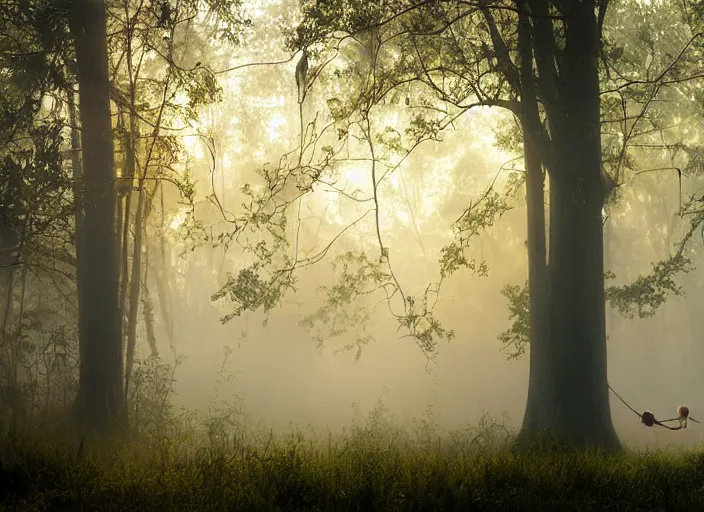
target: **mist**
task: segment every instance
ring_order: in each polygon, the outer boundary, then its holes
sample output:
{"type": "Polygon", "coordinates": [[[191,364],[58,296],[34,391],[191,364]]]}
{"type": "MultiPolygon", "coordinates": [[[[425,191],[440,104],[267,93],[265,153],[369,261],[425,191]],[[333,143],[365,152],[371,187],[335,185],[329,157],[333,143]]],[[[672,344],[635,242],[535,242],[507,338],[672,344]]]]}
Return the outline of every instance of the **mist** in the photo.
{"type": "MultiPolygon", "coordinates": [[[[527,92],[506,91],[504,81],[486,82],[496,56],[474,43],[466,43],[489,63],[470,87],[438,65],[442,86],[432,78],[420,50],[443,62],[447,48],[396,42],[405,32],[382,39],[379,25],[339,37],[310,29],[312,7],[290,0],[238,3],[229,14],[195,4],[178,12],[152,6],[129,14],[142,26],[142,47],[127,37],[129,23],[113,12],[107,22],[108,78],[113,89],[103,111],[110,120],[118,206],[102,218],[118,224],[112,242],[86,242],[91,252],[117,243],[121,336],[126,376],[147,364],[167,364],[168,399],[176,409],[211,417],[219,408],[234,407],[239,419],[256,430],[283,433],[300,428],[319,434],[341,432],[382,406],[390,420],[408,429],[424,418],[445,432],[491,418],[518,432],[523,424],[530,379],[529,306],[510,299],[527,285],[529,272],[525,144],[519,113],[511,103],[527,92]],[[479,86],[496,89],[496,97],[480,92],[479,86]],[[488,95],[474,105],[463,100],[488,95]]],[[[602,211],[606,287],[606,324],[611,415],[619,438],[627,445],[664,448],[697,445],[704,440],[701,423],[676,433],[642,426],[638,411],[651,410],[660,418],[675,416],[678,405],[687,404],[694,418],[704,418],[700,304],[704,296],[696,199],[702,185],[697,154],[682,141],[698,139],[700,110],[695,95],[664,88],[652,116],[638,115],[650,124],[635,136],[606,115],[637,116],[640,96],[618,104],[603,85],[602,172],[617,182],[602,211]],[[690,271],[667,271],[675,255],[693,263],[690,271]],[[637,135],[649,143],[631,143],[637,135]]],[[[46,226],[29,247],[39,255],[28,263],[50,274],[23,275],[21,287],[10,269],[4,332],[24,327],[23,315],[41,315],[49,301],[54,309],[45,324],[78,365],[78,254],[82,213],[78,135],[90,113],[76,110],[75,86],[66,95],[42,93],[36,113],[56,120],[55,172],[62,194],[44,199],[51,213],[38,212],[46,226]]],[[[648,23],[671,24],[674,14],[638,1],[627,9],[644,14],[637,35],[624,34],[625,7],[614,12],[610,36],[616,63],[640,62],[648,23]]],[[[46,405],[58,400],[48,363],[22,364],[13,352],[14,381],[42,381],[40,366],[46,370],[46,405]]],[[[676,34],[660,32],[657,52],[648,53],[649,64],[683,45],[676,34]]],[[[147,374],[135,371],[134,394],[142,392],[147,374]]],[[[29,417],[44,396],[33,391],[29,417]]],[[[549,180],[544,201],[549,215],[551,201],[549,180]]],[[[75,392],[77,377],[60,385],[75,392]]]]}
{"type": "MultiPolygon", "coordinates": [[[[204,410],[217,389],[220,398],[238,397],[252,420],[285,432],[292,424],[324,431],[338,431],[370,412],[380,400],[397,421],[406,424],[431,412],[442,429],[479,421],[483,414],[502,419],[512,428],[520,428],[527,395],[528,355],[509,360],[497,338],[509,325],[507,300],[500,292],[505,283],[522,284],[527,278],[525,207],[522,188],[514,196],[510,209],[491,230],[476,237],[468,252],[489,267],[486,278],[461,272],[446,282],[438,306],[441,321],[456,332],[453,341],[440,343],[433,361],[429,361],[412,341],[402,337],[385,307],[376,307],[367,330],[377,339],[364,347],[358,361],[354,351],[339,351],[352,337],[318,344],[300,324],[303,315],[323,299],[315,289],[331,281],[328,259],[301,272],[296,293],[288,293],[280,305],[266,315],[248,312],[221,325],[228,303],[212,304],[211,295],[238,266],[237,250],[201,246],[182,257],[176,244],[172,248],[170,281],[186,280],[182,293],[174,295],[175,354],[185,356],[176,373],[176,404],[204,410]],[[223,383],[221,370],[228,349],[226,372],[234,377],[223,383]]],[[[450,238],[447,228],[492,182],[505,186],[519,155],[496,146],[495,131],[513,122],[509,117],[487,108],[469,113],[438,142],[430,142],[415,151],[398,173],[415,189],[421,227],[420,240],[415,233],[398,186],[381,200],[386,231],[393,233],[387,245],[404,287],[422,287],[436,272],[439,247],[450,238]],[[446,184],[469,179],[451,191],[446,184]]],[[[256,168],[279,158],[286,148],[295,146],[300,135],[293,62],[276,67],[254,66],[224,82],[225,98],[217,107],[221,128],[214,130],[215,138],[226,141],[218,149],[220,168],[208,168],[209,153],[195,142],[191,154],[193,168],[205,167],[200,183],[198,200],[204,204],[214,185],[221,204],[236,210],[240,185],[256,168]]],[[[694,343],[686,315],[688,297],[672,297],[654,318],[625,319],[607,305],[610,383],[635,407],[675,415],[675,406],[686,402],[694,412],[704,407],[698,394],[697,360],[682,355],[694,343]]],[[[648,271],[651,263],[667,255],[667,246],[653,247],[643,230],[662,223],[670,236],[686,227],[686,221],[675,219],[680,200],[674,180],[658,197],[644,196],[635,185],[633,201],[613,208],[609,228],[609,269],[626,281],[648,271]],[[644,228],[641,219],[647,213],[651,227],[644,228]]],[[[619,436],[628,444],[651,446],[690,445],[701,441],[702,431],[698,425],[677,436],[643,428],[634,414],[612,395],[612,411],[619,436]]],[[[325,193],[318,194],[318,203],[304,206],[320,218],[304,227],[311,247],[335,233],[328,221],[333,214],[349,218],[354,206],[337,197],[325,217],[325,193]]],[[[344,247],[374,243],[373,226],[366,225],[337,244],[344,247]]],[[[198,220],[222,224],[221,212],[211,204],[203,206],[198,220]]],[[[160,353],[171,351],[161,336],[160,353]]],[[[176,198],[166,209],[179,212],[176,198]]],[[[264,53],[257,59],[263,62],[276,58],[264,53]]],[[[697,279],[697,271],[683,279],[697,279]]]]}
{"type": "Polygon", "coordinates": [[[583,510],[595,508],[693,510],[704,508],[703,303],[704,177],[703,11],[695,2],[631,0],[495,1],[182,0],[33,2],[9,0],[0,19],[0,363],[0,506],[25,510],[583,510]]]}
{"type": "MultiPolygon", "coordinates": [[[[478,234],[466,250],[470,257],[487,264],[487,276],[461,270],[445,281],[436,308],[442,324],[456,333],[452,341],[440,341],[431,361],[396,324],[385,305],[375,305],[363,330],[374,337],[355,358],[354,332],[319,343],[300,322],[324,301],[319,286],[329,286],[334,277],[329,264],[335,256],[358,246],[377,253],[374,223],[365,221],[339,238],[323,260],[298,272],[296,290],[287,291],[278,305],[268,312],[245,312],[222,324],[221,319],[231,310],[227,299],[213,301],[211,296],[249,261],[235,244],[226,249],[199,242],[188,251],[181,226],[188,211],[175,187],[165,186],[165,221],[172,227],[165,275],[169,283],[174,336],[171,344],[164,328],[165,319],[156,314],[157,346],[164,361],[176,363],[174,404],[205,413],[216,403],[235,400],[251,422],[284,432],[295,426],[338,433],[382,402],[392,418],[404,425],[430,414],[443,430],[477,422],[485,415],[501,419],[514,429],[520,428],[527,398],[528,354],[510,360],[497,337],[510,326],[507,298],[500,293],[505,284],[523,285],[527,278],[525,202],[522,186],[510,197],[510,209],[490,228],[478,234]]],[[[301,127],[320,112],[331,94],[324,84],[313,84],[300,112],[295,76],[297,57],[276,65],[255,65],[286,60],[282,38],[272,22],[293,23],[283,12],[297,12],[293,3],[256,3],[246,6],[254,27],[232,56],[220,58],[219,69],[236,69],[216,76],[224,94],[221,101],[203,109],[196,131],[211,138],[187,137],[182,169],[189,169],[197,185],[192,218],[223,234],[232,228],[226,218],[242,213],[243,183],[257,187],[256,170],[271,167],[300,142],[301,127]]],[[[450,227],[471,201],[477,201],[490,185],[507,188],[521,170],[521,153],[497,140],[497,134],[515,122],[496,109],[480,108],[467,113],[442,134],[442,141],[424,143],[395,171],[394,182],[380,189],[381,230],[401,286],[416,293],[437,277],[440,248],[451,240],[450,227]]],[[[687,311],[697,296],[670,298],[653,318],[624,318],[607,304],[609,382],[636,410],[649,409],[668,417],[681,402],[689,406],[695,418],[704,406],[697,390],[702,382],[695,357],[686,356],[698,340],[688,324],[687,311]]],[[[681,199],[673,179],[655,198],[646,192],[666,178],[645,176],[629,190],[629,197],[611,208],[606,253],[607,267],[624,283],[644,273],[670,250],[666,243],[654,247],[649,229],[660,229],[670,239],[688,226],[676,217],[681,199]]],[[[319,250],[360,212],[358,204],[329,188],[314,191],[288,212],[288,233],[303,253],[319,250]]],[[[702,441],[700,425],[677,434],[645,429],[634,414],[612,394],[611,407],[617,431],[624,443],[649,446],[691,445],[702,441]]],[[[369,170],[341,163],[340,176],[346,190],[370,194],[369,170]]],[[[204,57],[206,52],[186,47],[184,64],[204,57]]],[[[399,123],[403,108],[389,106],[384,114],[399,123]]],[[[138,357],[148,357],[149,350],[141,337],[137,347],[138,357]]],[[[635,148],[636,157],[652,163],[652,154],[635,148]]],[[[684,282],[698,279],[696,271],[683,277],[684,282]]]]}

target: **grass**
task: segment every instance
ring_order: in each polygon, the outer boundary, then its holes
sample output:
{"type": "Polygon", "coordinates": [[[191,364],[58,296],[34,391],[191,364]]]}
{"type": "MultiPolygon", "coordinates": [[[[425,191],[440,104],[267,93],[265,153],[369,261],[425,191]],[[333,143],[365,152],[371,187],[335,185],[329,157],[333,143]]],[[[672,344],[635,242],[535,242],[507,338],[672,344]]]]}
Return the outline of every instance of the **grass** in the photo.
{"type": "Polygon", "coordinates": [[[114,449],[81,448],[27,437],[1,446],[2,464],[0,475],[0,504],[3,510],[105,510],[330,511],[581,510],[704,510],[704,454],[627,451],[615,456],[561,450],[513,451],[511,430],[485,417],[480,425],[451,433],[440,439],[432,424],[415,423],[413,435],[373,414],[368,420],[340,437],[305,435],[297,429],[285,436],[269,434],[246,441],[236,433],[227,438],[212,435],[199,445],[192,436],[141,435],[140,440],[114,449]]]}

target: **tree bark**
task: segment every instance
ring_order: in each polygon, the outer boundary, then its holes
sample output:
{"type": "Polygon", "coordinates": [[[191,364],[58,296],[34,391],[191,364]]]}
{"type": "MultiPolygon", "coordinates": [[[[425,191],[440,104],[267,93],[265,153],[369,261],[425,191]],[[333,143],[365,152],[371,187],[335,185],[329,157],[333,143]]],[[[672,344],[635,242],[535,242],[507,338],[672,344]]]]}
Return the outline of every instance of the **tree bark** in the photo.
{"type": "Polygon", "coordinates": [[[550,249],[549,272],[550,299],[549,306],[549,348],[539,362],[537,379],[546,380],[542,389],[550,391],[538,400],[535,425],[525,425],[525,429],[545,428],[559,430],[574,442],[616,449],[620,446],[611,421],[606,364],[605,314],[603,290],[603,260],[600,204],[593,198],[584,198],[584,191],[577,180],[550,182],[554,191],[550,215],[550,249]]]}
{"type": "Polygon", "coordinates": [[[106,5],[104,0],[75,0],[71,21],[71,31],[74,38],[78,71],[80,120],[82,127],[83,179],[84,196],[83,240],[77,240],[77,246],[84,253],[77,266],[79,310],[80,371],[76,410],[80,425],[96,434],[106,434],[112,432],[123,410],[124,398],[122,384],[121,329],[118,305],[119,270],[116,255],[115,221],[116,199],[113,145],[109,94],[110,88],[106,32],[106,5]]]}
{"type": "MultiPolygon", "coordinates": [[[[549,258],[542,297],[535,296],[538,290],[533,290],[531,322],[541,322],[541,313],[545,314],[546,324],[532,327],[531,352],[531,372],[526,412],[521,433],[524,439],[536,438],[544,430],[557,433],[576,444],[618,450],[621,446],[612,424],[608,390],[606,351],[602,209],[604,201],[601,164],[599,85],[597,64],[599,39],[593,0],[570,2],[565,22],[565,45],[559,79],[547,113],[550,126],[561,125],[560,135],[552,133],[550,143],[554,159],[548,167],[550,186],[549,258]],[[550,115],[560,115],[559,123],[550,123],[550,115]]],[[[532,55],[530,21],[522,14],[519,23],[519,43],[522,56],[521,76],[522,92],[526,95],[526,84],[533,84],[532,66],[527,56],[532,55]]],[[[529,268],[534,280],[541,267],[538,243],[542,227],[537,220],[539,213],[532,204],[529,208],[529,268]]],[[[537,112],[531,110],[533,98],[529,91],[522,101],[528,143],[539,140],[537,112]]],[[[543,46],[541,51],[545,54],[545,40],[555,41],[551,26],[542,21],[534,23],[535,43],[543,46]]],[[[527,168],[532,155],[526,154],[527,168]]],[[[553,77],[542,76],[548,83],[553,77]]]]}

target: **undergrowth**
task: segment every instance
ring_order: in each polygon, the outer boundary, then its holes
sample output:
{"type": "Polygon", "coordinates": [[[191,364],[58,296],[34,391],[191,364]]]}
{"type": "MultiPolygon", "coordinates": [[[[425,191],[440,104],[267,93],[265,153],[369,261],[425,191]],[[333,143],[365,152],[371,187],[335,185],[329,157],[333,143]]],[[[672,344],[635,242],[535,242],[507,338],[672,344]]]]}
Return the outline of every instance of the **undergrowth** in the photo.
{"type": "MultiPolygon", "coordinates": [[[[118,447],[100,449],[75,442],[56,443],[35,435],[6,439],[2,447],[2,468],[0,474],[0,504],[4,510],[137,510],[368,511],[538,510],[704,510],[704,455],[693,452],[681,454],[628,451],[612,456],[591,452],[513,450],[514,433],[501,422],[485,417],[477,424],[441,436],[433,419],[414,422],[410,430],[394,425],[380,404],[367,418],[339,436],[306,433],[296,428],[286,435],[277,435],[234,422],[195,422],[192,416],[173,416],[170,421],[183,423],[180,428],[160,429],[168,434],[143,435],[118,447]]],[[[220,411],[218,418],[228,418],[220,411]]]]}
{"type": "Polygon", "coordinates": [[[176,408],[172,403],[175,367],[155,358],[136,362],[128,412],[130,429],[117,442],[99,444],[72,435],[63,418],[60,405],[15,423],[0,420],[0,509],[28,511],[143,511],[373,511],[538,510],[704,510],[704,454],[693,450],[682,454],[628,450],[616,455],[570,450],[556,441],[544,440],[533,449],[517,449],[515,432],[502,421],[486,416],[477,423],[447,432],[441,429],[432,404],[424,416],[401,428],[380,401],[367,417],[355,420],[350,428],[337,434],[294,428],[284,435],[253,423],[246,413],[242,397],[221,391],[223,384],[233,378],[227,367],[228,350],[206,411],[200,413],[176,408]]]}

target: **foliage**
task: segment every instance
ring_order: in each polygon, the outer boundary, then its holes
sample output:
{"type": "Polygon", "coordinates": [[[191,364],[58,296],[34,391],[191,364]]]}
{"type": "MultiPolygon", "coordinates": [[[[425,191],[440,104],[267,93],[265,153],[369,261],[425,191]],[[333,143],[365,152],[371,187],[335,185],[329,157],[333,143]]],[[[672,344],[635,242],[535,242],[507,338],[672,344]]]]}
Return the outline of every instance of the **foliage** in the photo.
{"type": "MultiPolygon", "coordinates": [[[[287,34],[290,50],[305,49],[321,63],[314,76],[325,99],[338,140],[346,141],[357,127],[358,139],[368,138],[371,158],[381,162],[381,151],[409,155],[422,140],[440,140],[443,130],[469,109],[478,105],[500,106],[517,113],[510,70],[505,67],[516,57],[515,16],[510,9],[485,11],[467,6],[445,4],[432,7],[422,4],[407,6],[391,0],[370,5],[346,2],[304,3],[302,21],[287,34]],[[386,126],[373,138],[369,126],[375,115],[397,105],[403,98],[408,109],[404,131],[386,126]],[[328,66],[327,57],[353,61],[352,65],[328,66]],[[504,40],[505,50],[497,46],[497,38],[504,40]],[[343,99],[340,90],[354,91],[343,99]],[[458,33],[472,33],[473,37],[458,37],[458,33]]],[[[663,142],[677,122],[677,112],[657,100],[681,96],[696,97],[697,89],[688,84],[697,76],[692,70],[700,50],[696,36],[674,5],[658,6],[626,1],[610,7],[603,27],[602,86],[603,178],[608,188],[607,209],[617,206],[622,199],[620,187],[642,171],[636,154],[650,149],[677,152],[678,143],[663,142]],[[683,30],[676,32],[659,30],[676,23],[683,30]],[[624,16],[634,21],[632,29],[623,29],[624,16]]],[[[509,207],[506,199],[492,187],[480,201],[482,208],[479,212],[471,205],[453,226],[454,241],[442,249],[440,260],[440,280],[427,286],[431,294],[439,294],[441,281],[463,266],[483,276],[487,270],[485,264],[465,257],[470,240],[495,222],[509,207]]],[[[622,289],[609,288],[608,297],[622,312],[648,304],[656,309],[669,293],[677,293],[672,280],[685,266],[663,262],[656,264],[653,276],[622,289]]],[[[522,320],[522,295],[510,287],[503,290],[510,302],[513,327],[500,337],[504,345],[515,347],[511,357],[519,356],[526,340],[528,324],[522,320]]],[[[401,293],[404,313],[391,313],[406,327],[415,325],[412,306],[434,304],[426,291],[421,300],[408,301],[395,277],[377,225],[381,257],[388,267],[390,296],[401,293]]],[[[515,151],[520,149],[520,131],[515,121],[499,128],[497,146],[515,151]]],[[[320,166],[310,169],[295,163],[296,172],[310,173],[313,184],[331,173],[329,154],[339,155],[339,145],[331,144],[320,166]]],[[[431,329],[410,334],[426,353],[432,353],[441,331],[431,329]]],[[[515,194],[523,179],[514,173],[505,197],[515,194]]],[[[365,323],[369,315],[358,313],[346,318],[365,323]]],[[[329,302],[318,315],[332,321],[329,302]]],[[[364,329],[356,345],[358,349],[370,338],[364,329]]],[[[335,336],[345,332],[336,324],[329,333],[335,336]]],[[[303,324],[312,327],[310,317],[303,324]]]]}
{"type": "MultiPolygon", "coordinates": [[[[0,218],[6,238],[3,243],[14,241],[16,245],[13,249],[21,248],[14,263],[20,262],[39,267],[47,267],[52,256],[67,265],[71,265],[72,258],[64,253],[70,246],[73,227],[69,221],[73,212],[72,183],[63,168],[63,140],[61,123],[51,124],[38,124],[28,128],[21,140],[14,141],[6,147],[0,165],[0,193],[3,199],[0,218]],[[51,244],[50,240],[59,241],[51,244]]],[[[61,271],[54,261],[54,267],[61,271]]]]}
{"type": "MultiPolygon", "coordinates": [[[[652,272],[638,277],[634,282],[621,286],[611,285],[605,287],[605,298],[612,308],[616,308],[625,318],[645,318],[653,316],[665,302],[670,294],[678,296],[683,293],[680,285],[674,280],[677,276],[690,271],[691,267],[690,261],[679,254],[667,260],[655,263],[652,272]]],[[[510,328],[500,334],[498,338],[507,354],[508,359],[514,359],[523,356],[530,341],[530,300],[527,282],[522,288],[516,285],[506,285],[501,292],[509,301],[509,318],[512,322],[510,328]]],[[[608,271],[605,276],[606,281],[616,278],[608,271]]]]}
{"type": "Polygon", "coordinates": [[[246,430],[247,417],[242,406],[243,397],[236,394],[225,398],[220,395],[222,385],[234,379],[235,375],[227,369],[232,350],[226,347],[222,365],[218,372],[215,391],[209,401],[207,417],[203,420],[203,425],[206,429],[211,453],[223,454],[236,449],[243,440],[243,434],[246,430]]]}
{"type": "MultiPolygon", "coordinates": [[[[666,300],[668,294],[682,295],[681,286],[675,282],[674,277],[680,274],[688,272],[691,268],[689,260],[683,256],[679,255],[654,264],[650,274],[640,276],[632,283],[622,286],[607,286],[605,292],[605,297],[620,313],[628,318],[632,318],[637,314],[639,318],[646,318],[654,315],[658,309],[666,300]]],[[[609,279],[614,275],[607,275],[609,279]]]]}
{"type": "MultiPolygon", "coordinates": [[[[270,301],[247,301],[247,297],[270,297],[278,301],[291,282],[277,278],[321,261],[348,230],[362,224],[368,214],[374,214],[375,251],[379,253],[378,262],[368,254],[373,248],[365,243],[363,267],[369,273],[347,273],[340,261],[348,256],[333,256],[336,285],[320,289],[327,295],[322,306],[301,322],[318,342],[351,334],[355,338],[342,349],[355,349],[358,358],[363,345],[373,339],[366,329],[372,315],[365,301],[378,294],[401,329],[431,358],[440,339],[450,340],[454,332],[441,324],[434,311],[444,280],[463,267],[481,276],[487,274],[486,264],[466,256],[471,243],[509,209],[507,198],[492,186],[473,204],[468,207],[452,227],[453,238],[439,256],[439,279],[429,282],[421,293],[411,293],[395,274],[399,264],[393,259],[386,241],[394,236],[380,225],[379,212],[385,207],[384,186],[403,172],[402,165],[424,142],[441,141],[445,133],[454,128],[454,122],[473,107],[490,103],[503,92],[502,86],[485,81],[486,92],[476,104],[464,102],[473,93],[462,78],[440,72],[447,91],[438,93],[434,74],[431,78],[423,66],[439,65],[446,56],[441,49],[446,33],[425,34],[446,22],[446,9],[420,5],[408,10],[395,0],[376,3],[334,2],[304,4],[301,22],[287,33],[287,48],[295,51],[303,49],[320,64],[310,71],[310,82],[306,84],[306,109],[314,109],[310,119],[301,117],[301,146],[283,155],[277,168],[260,174],[266,180],[266,187],[244,186],[256,209],[246,205],[246,214],[234,220],[235,228],[230,240],[236,241],[253,255],[252,244],[242,243],[244,228],[269,222],[282,234],[270,251],[286,249],[291,242],[283,243],[283,218],[295,219],[294,230],[302,227],[294,208],[317,188],[334,192],[363,206],[368,200],[371,207],[347,225],[318,254],[280,264],[267,255],[255,269],[262,276],[245,280],[231,279],[213,298],[230,297],[233,311],[224,320],[233,318],[252,306],[270,308],[270,301]],[[337,186],[341,166],[364,160],[373,198],[363,200],[361,190],[346,191],[337,186]],[[404,118],[399,129],[387,122],[385,116],[394,110],[404,118]],[[249,283],[254,287],[245,293],[239,285],[249,283]],[[406,14],[394,19],[399,10],[406,14]],[[402,100],[408,108],[398,108],[402,100]]],[[[454,48],[447,51],[463,74],[484,73],[485,60],[477,71],[460,54],[462,49],[454,48]]],[[[473,52],[481,52],[476,45],[467,41],[473,52]]]]}
{"type": "Polygon", "coordinates": [[[174,373],[181,362],[178,358],[173,366],[162,362],[158,356],[153,356],[146,359],[135,359],[132,380],[132,385],[129,390],[128,405],[128,416],[130,427],[133,433],[144,438],[157,437],[164,434],[160,429],[173,423],[174,419],[174,413],[171,401],[173,395],[174,373]]]}
{"type": "Polygon", "coordinates": [[[73,291],[75,261],[73,216],[76,208],[74,184],[66,164],[68,160],[66,134],[68,126],[59,94],[66,86],[72,52],[63,2],[8,2],[3,5],[4,15],[0,23],[0,125],[0,273],[3,302],[0,326],[0,407],[9,409],[9,415],[0,419],[4,429],[54,428],[57,417],[72,399],[76,388],[75,371],[77,364],[75,295],[73,291]]]}
{"type": "Polygon", "coordinates": [[[224,323],[248,310],[255,310],[261,308],[267,313],[278,304],[283,289],[292,288],[294,283],[291,272],[279,271],[265,279],[260,278],[260,269],[264,268],[264,263],[256,262],[250,266],[239,271],[236,276],[228,273],[227,280],[220,290],[212,295],[212,300],[217,301],[225,297],[238,306],[234,310],[223,317],[222,322],[224,323]]]}
{"type": "Polygon", "coordinates": [[[511,209],[506,198],[494,190],[493,186],[475,203],[470,205],[453,225],[454,237],[453,243],[441,249],[440,266],[440,273],[443,278],[451,275],[462,266],[480,275],[486,275],[488,270],[484,261],[478,263],[473,260],[467,260],[463,251],[469,247],[469,242],[486,230],[494,225],[504,213],[511,209]]]}
{"type": "MultiPolygon", "coordinates": [[[[669,183],[676,170],[679,179],[681,219],[693,204],[682,205],[682,176],[694,177],[699,173],[701,165],[698,147],[701,131],[700,114],[702,106],[697,67],[702,55],[702,44],[696,18],[686,5],[669,2],[645,4],[641,2],[625,1],[610,7],[604,27],[605,49],[603,57],[604,73],[602,80],[602,131],[603,165],[618,186],[628,185],[637,192],[647,192],[655,197],[662,189],[648,189],[646,183],[637,178],[645,173],[656,173],[669,183]],[[622,25],[628,19],[628,30],[622,25]]],[[[626,285],[606,287],[606,299],[623,315],[629,318],[651,316],[665,303],[667,296],[681,294],[676,278],[692,269],[683,253],[692,233],[691,229],[677,243],[677,252],[654,264],[651,272],[626,285]]],[[[626,200],[622,187],[608,210],[618,211],[619,206],[633,207],[636,198],[626,200]]],[[[697,215],[692,220],[700,223],[702,219],[697,215]]],[[[607,281],[615,276],[606,274],[607,281]]],[[[693,179],[694,186],[701,185],[693,179]]]]}
{"type": "Polygon", "coordinates": [[[304,317],[300,324],[309,330],[320,348],[327,341],[351,332],[354,337],[354,343],[346,345],[343,350],[357,349],[355,359],[359,359],[363,346],[374,339],[368,330],[370,319],[370,315],[366,308],[353,308],[349,307],[359,298],[368,296],[372,297],[379,292],[383,294],[385,284],[389,281],[390,275],[384,271],[380,262],[370,261],[365,253],[347,252],[334,260],[333,269],[339,271],[335,285],[320,287],[326,296],[325,304],[315,312],[304,317]],[[332,325],[332,329],[322,329],[326,325],[332,325]]]}
{"type": "Polygon", "coordinates": [[[525,354],[526,348],[530,341],[531,330],[530,325],[530,298],[528,284],[526,283],[522,288],[517,285],[507,285],[501,290],[501,294],[507,298],[509,302],[509,318],[512,322],[510,328],[500,334],[498,338],[503,346],[502,350],[507,352],[508,359],[515,359],[520,357],[525,354]]]}

